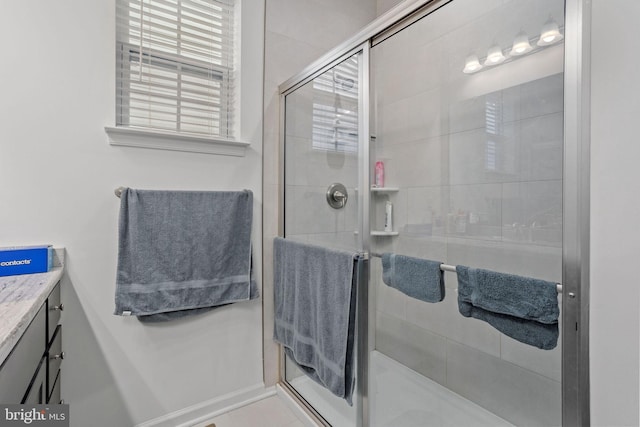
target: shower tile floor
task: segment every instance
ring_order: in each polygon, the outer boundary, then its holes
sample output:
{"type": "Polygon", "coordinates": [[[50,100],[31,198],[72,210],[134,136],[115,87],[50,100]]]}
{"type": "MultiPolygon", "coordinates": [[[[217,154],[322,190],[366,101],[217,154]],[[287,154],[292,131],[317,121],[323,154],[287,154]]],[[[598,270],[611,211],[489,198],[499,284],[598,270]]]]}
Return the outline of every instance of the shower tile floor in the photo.
{"type": "MultiPolygon", "coordinates": [[[[376,427],[513,427],[510,423],[470,401],[375,350],[371,356],[371,405],[373,409],[371,426],[376,427]]],[[[290,382],[334,427],[353,427],[355,423],[355,411],[307,378],[299,377],[290,382]]]]}
{"type": "Polygon", "coordinates": [[[192,427],[295,427],[304,427],[305,425],[280,399],[278,396],[272,396],[220,415],[208,421],[198,424],[192,427]]]}
{"type": "Polygon", "coordinates": [[[479,427],[513,427],[512,424],[439,384],[412,370],[379,352],[374,351],[371,356],[372,370],[374,374],[372,378],[372,399],[373,415],[372,426],[381,427],[402,427],[433,426],[444,427],[455,426],[466,427],[470,426],[479,427]]]}

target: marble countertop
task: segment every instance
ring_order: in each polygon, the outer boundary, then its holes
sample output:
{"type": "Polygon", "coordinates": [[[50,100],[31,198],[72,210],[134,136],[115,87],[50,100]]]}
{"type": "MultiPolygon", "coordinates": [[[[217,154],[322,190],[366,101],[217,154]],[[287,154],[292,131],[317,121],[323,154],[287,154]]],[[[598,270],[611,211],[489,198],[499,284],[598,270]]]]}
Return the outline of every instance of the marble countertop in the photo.
{"type": "Polygon", "coordinates": [[[21,337],[51,292],[62,276],[64,265],[64,248],[55,248],[54,257],[54,267],[51,271],[44,273],[20,275],[0,277],[0,365],[2,365],[9,354],[21,337]]]}

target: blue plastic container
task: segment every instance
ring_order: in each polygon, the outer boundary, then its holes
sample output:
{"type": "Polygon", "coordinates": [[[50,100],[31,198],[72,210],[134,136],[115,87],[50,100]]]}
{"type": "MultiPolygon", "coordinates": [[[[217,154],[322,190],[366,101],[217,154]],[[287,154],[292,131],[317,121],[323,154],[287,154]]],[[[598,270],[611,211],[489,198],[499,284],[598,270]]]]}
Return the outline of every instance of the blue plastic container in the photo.
{"type": "Polygon", "coordinates": [[[0,248],[0,276],[6,276],[27,274],[47,272],[52,268],[53,260],[53,249],[51,245],[44,245],[42,246],[14,247],[0,248]]]}

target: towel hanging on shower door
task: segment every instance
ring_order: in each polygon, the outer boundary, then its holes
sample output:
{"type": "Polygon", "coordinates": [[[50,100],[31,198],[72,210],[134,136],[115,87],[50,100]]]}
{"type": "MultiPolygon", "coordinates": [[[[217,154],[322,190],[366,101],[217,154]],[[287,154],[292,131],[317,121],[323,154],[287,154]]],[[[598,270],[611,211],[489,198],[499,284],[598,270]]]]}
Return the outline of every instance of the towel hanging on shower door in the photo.
{"type": "Polygon", "coordinates": [[[356,292],[359,274],[364,262],[358,253],[334,250],[279,238],[274,239],[274,280],[275,318],[274,339],[283,345],[286,353],[306,375],[351,405],[355,379],[354,349],[356,292]]]}

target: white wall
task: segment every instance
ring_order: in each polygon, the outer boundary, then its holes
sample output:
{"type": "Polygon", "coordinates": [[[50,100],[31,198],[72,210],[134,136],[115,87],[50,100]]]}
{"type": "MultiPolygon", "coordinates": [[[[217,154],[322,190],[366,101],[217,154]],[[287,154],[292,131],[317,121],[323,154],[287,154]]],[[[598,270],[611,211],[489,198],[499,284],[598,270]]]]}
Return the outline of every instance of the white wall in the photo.
{"type": "Polygon", "coordinates": [[[593,0],[592,21],[591,164],[591,291],[590,328],[591,404],[592,426],[636,426],[640,425],[639,412],[639,286],[637,266],[640,255],[640,228],[636,223],[640,215],[640,170],[638,166],[640,151],[637,128],[640,106],[638,71],[640,67],[638,53],[640,3],[623,0],[593,0]]]}
{"type": "Polygon", "coordinates": [[[401,2],[401,0],[378,0],[376,1],[377,5],[376,9],[377,15],[378,16],[379,16],[383,14],[401,2]]]}
{"type": "Polygon", "coordinates": [[[244,158],[110,146],[103,127],[115,125],[115,0],[44,0],[33,2],[3,2],[0,17],[0,39],[4,41],[0,71],[0,173],[2,208],[0,212],[0,245],[48,243],[66,247],[68,264],[63,291],[65,307],[63,341],[67,357],[63,365],[62,394],[71,407],[71,426],[123,426],[132,425],[251,386],[262,386],[261,351],[261,301],[255,301],[225,307],[199,317],[146,327],[135,319],[113,316],[117,241],[116,237],[119,202],[112,192],[118,185],[150,189],[252,189],[255,197],[254,236],[256,275],[261,276],[262,47],[264,0],[246,0],[243,10],[246,30],[243,34],[243,51],[242,138],[253,143],[244,158]]]}

